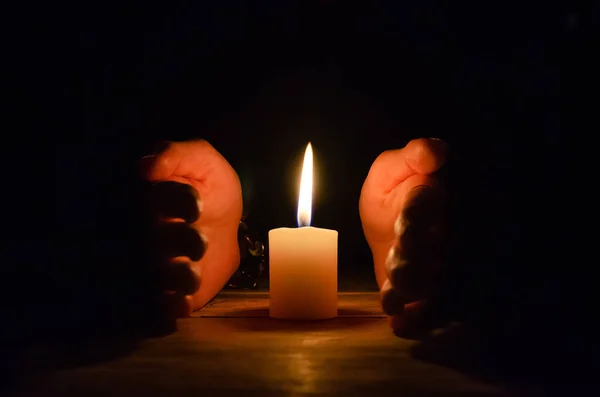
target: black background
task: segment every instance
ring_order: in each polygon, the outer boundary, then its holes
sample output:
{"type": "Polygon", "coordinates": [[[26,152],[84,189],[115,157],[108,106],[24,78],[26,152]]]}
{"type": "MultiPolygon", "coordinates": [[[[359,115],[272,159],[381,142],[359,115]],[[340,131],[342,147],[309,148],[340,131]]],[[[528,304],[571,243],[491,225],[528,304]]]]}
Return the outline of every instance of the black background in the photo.
{"type": "Polygon", "coordinates": [[[357,209],[360,187],[374,158],[383,150],[401,147],[412,138],[435,136],[447,140],[453,150],[449,165],[453,186],[462,196],[458,204],[476,221],[477,206],[486,211],[486,224],[503,221],[494,240],[509,242],[518,232],[511,223],[515,186],[522,182],[514,164],[524,169],[544,161],[549,149],[559,144],[559,114],[557,106],[561,52],[569,33],[569,13],[503,3],[451,6],[430,2],[415,4],[391,2],[351,5],[328,1],[300,3],[256,3],[151,5],[90,7],[82,20],[82,67],[77,69],[79,88],[74,105],[83,110],[84,120],[79,133],[60,142],[59,173],[70,186],[75,177],[89,187],[85,201],[68,194],[64,206],[85,205],[82,211],[90,212],[90,200],[99,215],[111,200],[102,198],[156,139],[207,138],[232,164],[242,179],[248,223],[264,236],[270,228],[295,225],[297,186],[301,155],[308,141],[314,142],[318,182],[315,195],[313,225],[340,230],[340,268],[369,267],[370,256],[362,237],[357,209]],[[537,140],[540,153],[527,153],[526,145],[537,140]],[[473,189],[472,196],[460,189],[473,189]]]}
{"type": "MultiPolygon", "coordinates": [[[[64,285],[67,298],[83,277],[98,288],[109,280],[120,257],[130,260],[128,246],[132,245],[131,212],[138,205],[133,182],[136,161],[161,140],[207,139],[230,161],[241,177],[249,225],[264,238],[270,228],[295,225],[298,177],[303,150],[309,140],[315,148],[317,181],[312,225],[340,231],[340,277],[357,277],[374,281],[370,253],[362,235],[357,205],[361,186],[372,162],[383,150],[401,147],[414,137],[440,137],[449,143],[452,153],[442,176],[449,189],[454,218],[456,273],[471,281],[477,272],[503,297],[514,293],[500,284],[538,278],[539,266],[517,250],[533,248],[537,241],[523,243],[525,225],[545,206],[557,197],[549,193],[562,169],[553,161],[561,142],[559,98],[560,74],[574,30],[571,9],[499,3],[446,5],[436,2],[373,2],[358,4],[323,2],[262,2],[147,4],[97,4],[84,7],[76,21],[77,31],[61,26],[62,18],[47,19],[68,41],[45,44],[48,78],[54,94],[41,102],[50,115],[72,128],[54,130],[56,227],[45,230],[61,255],[56,265],[41,270],[64,285]],[[68,99],[60,109],[58,99],[68,99]],[[69,47],[76,37],[78,46],[69,47]]],[[[42,276],[44,289],[50,283],[42,276]]]]}
{"type": "MultiPolygon", "coordinates": [[[[15,195],[20,204],[34,209],[36,221],[17,224],[9,242],[15,253],[6,278],[31,291],[5,304],[34,335],[42,317],[61,331],[114,321],[116,305],[144,282],[131,247],[136,245],[134,210],[140,201],[135,186],[135,164],[161,140],[207,139],[229,160],[240,176],[249,226],[265,238],[270,228],[295,225],[298,183],[302,154],[309,140],[315,149],[316,181],[312,225],[339,230],[340,278],[374,281],[371,258],[359,223],[358,202],[361,186],[373,160],[384,150],[401,147],[415,137],[438,137],[447,141],[452,151],[441,176],[448,189],[453,221],[452,260],[461,295],[473,297],[475,316],[515,316],[503,323],[528,322],[522,327],[531,332],[561,312],[560,325],[572,320],[560,307],[565,304],[560,260],[561,236],[546,215],[560,206],[565,168],[561,162],[563,138],[562,124],[563,65],[571,58],[579,27],[578,10],[563,5],[510,2],[343,2],[339,1],[265,2],[222,2],[119,3],[89,2],[74,9],[36,10],[28,25],[37,53],[15,40],[21,59],[36,58],[17,66],[28,78],[14,99],[40,111],[40,117],[24,117],[22,124],[33,123],[35,133],[24,137],[8,161],[32,164],[26,178],[17,177],[16,185],[33,194],[15,195]],[[54,174],[53,182],[36,182],[38,174],[54,174]],[[39,200],[39,191],[50,192],[49,199],[39,200]],[[72,316],[83,307],[88,315],[72,316]]],[[[552,336],[569,334],[572,328],[560,326],[552,336]]]]}
{"type": "MultiPolygon", "coordinates": [[[[74,186],[74,177],[86,187],[84,199],[63,186],[58,189],[65,222],[77,222],[69,230],[90,230],[109,246],[119,240],[105,217],[129,183],[124,177],[137,158],[149,152],[153,141],[206,138],[230,161],[241,177],[249,225],[265,238],[269,228],[294,225],[301,156],[308,140],[313,142],[317,164],[313,225],[340,230],[340,274],[361,273],[373,281],[370,254],[362,236],[357,206],[361,185],[374,158],[385,149],[400,148],[414,137],[439,137],[449,142],[452,152],[444,177],[452,191],[462,262],[484,255],[487,261],[516,261],[516,242],[523,233],[525,217],[536,217],[528,201],[552,184],[563,170],[554,161],[560,142],[560,72],[573,31],[573,16],[567,8],[506,3],[447,5],[436,2],[372,2],[354,5],[326,2],[254,3],[151,5],[90,7],[82,20],[82,65],[75,70],[79,86],[72,104],[83,110],[84,120],[78,134],[60,141],[59,176],[65,185],[74,186]],[[516,217],[515,196],[524,208],[516,217]],[[85,217],[69,215],[79,206],[85,217]]],[[[86,245],[90,235],[76,232],[86,245]]]]}

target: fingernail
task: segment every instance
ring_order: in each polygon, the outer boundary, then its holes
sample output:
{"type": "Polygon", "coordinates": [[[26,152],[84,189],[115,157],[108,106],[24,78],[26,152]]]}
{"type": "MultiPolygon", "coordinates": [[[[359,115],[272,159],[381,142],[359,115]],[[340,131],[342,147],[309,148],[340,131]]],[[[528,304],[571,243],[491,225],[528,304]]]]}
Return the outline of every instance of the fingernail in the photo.
{"type": "Polygon", "coordinates": [[[196,202],[197,202],[197,206],[199,213],[202,213],[203,211],[203,202],[199,197],[196,202]]]}
{"type": "Polygon", "coordinates": [[[201,271],[199,266],[195,265],[190,265],[190,267],[197,281],[198,285],[202,284],[201,283],[201,271]]]}
{"type": "Polygon", "coordinates": [[[192,270],[198,279],[198,282],[201,283],[201,270],[200,266],[196,265],[193,265],[192,268],[192,270]]]}
{"type": "Polygon", "coordinates": [[[394,228],[395,236],[397,237],[401,235],[404,229],[404,223],[402,217],[402,215],[399,215],[394,224],[394,228]]]}
{"type": "Polygon", "coordinates": [[[392,270],[396,267],[398,263],[397,248],[398,247],[394,246],[388,251],[388,253],[385,264],[386,268],[387,268],[388,274],[391,274],[392,270]]]}
{"type": "Polygon", "coordinates": [[[402,316],[393,316],[388,320],[395,334],[400,337],[407,339],[412,339],[416,340],[421,338],[426,335],[427,329],[423,320],[423,301],[418,301],[407,304],[404,306],[402,316]]]}
{"type": "Polygon", "coordinates": [[[198,261],[203,258],[206,252],[208,243],[208,239],[200,232],[196,229],[194,229],[201,241],[200,244],[195,238],[193,241],[194,246],[189,248],[196,251],[192,253],[190,251],[190,256],[189,256],[192,261],[198,261]]]}
{"type": "Polygon", "coordinates": [[[193,298],[190,294],[182,297],[178,295],[174,297],[175,302],[173,303],[175,307],[174,308],[174,314],[176,318],[187,318],[191,316],[193,308],[193,298]]]}
{"type": "Polygon", "coordinates": [[[422,184],[424,185],[418,185],[412,188],[410,191],[411,192],[417,191],[421,189],[430,189],[431,187],[432,186],[422,184]]]}
{"type": "Polygon", "coordinates": [[[207,245],[209,241],[207,236],[205,234],[201,233],[199,233],[200,235],[200,237],[205,246],[207,245]]]}

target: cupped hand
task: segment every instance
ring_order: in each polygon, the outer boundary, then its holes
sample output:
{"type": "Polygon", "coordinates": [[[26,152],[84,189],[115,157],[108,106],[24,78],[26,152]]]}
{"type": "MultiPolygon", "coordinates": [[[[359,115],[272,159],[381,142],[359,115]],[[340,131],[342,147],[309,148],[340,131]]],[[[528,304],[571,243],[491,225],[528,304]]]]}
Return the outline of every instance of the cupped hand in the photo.
{"type": "Polygon", "coordinates": [[[434,174],[444,164],[448,152],[447,145],[439,139],[422,139],[411,140],[403,149],[385,151],[375,160],[363,185],[360,198],[359,209],[364,234],[373,254],[376,277],[380,289],[382,308],[389,317],[390,323],[394,330],[400,332],[414,327],[430,296],[435,292],[436,278],[443,263],[443,236],[444,216],[442,191],[434,174]]]}
{"type": "Polygon", "coordinates": [[[238,268],[240,262],[237,233],[242,214],[242,192],[238,176],[232,167],[214,147],[204,140],[168,143],[160,153],[142,159],[143,178],[151,183],[147,197],[152,219],[151,226],[153,236],[150,254],[157,261],[165,299],[176,317],[186,317],[194,310],[202,307],[216,295],[238,268]]]}

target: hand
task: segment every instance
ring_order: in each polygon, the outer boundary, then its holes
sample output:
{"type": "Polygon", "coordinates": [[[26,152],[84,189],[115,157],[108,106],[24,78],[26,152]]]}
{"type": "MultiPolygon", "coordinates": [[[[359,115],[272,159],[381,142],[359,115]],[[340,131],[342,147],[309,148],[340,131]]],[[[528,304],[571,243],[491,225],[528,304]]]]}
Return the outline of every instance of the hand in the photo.
{"type": "Polygon", "coordinates": [[[447,145],[439,139],[416,139],[409,142],[404,149],[386,151],[375,160],[364,183],[360,197],[359,208],[363,230],[373,255],[376,276],[381,295],[382,308],[389,316],[390,323],[394,330],[401,332],[411,326],[435,289],[435,278],[442,264],[443,223],[443,200],[437,180],[433,174],[445,163],[447,152],[447,145]]]}
{"type": "Polygon", "coordinates": [[[142,162],[143,177],[152,184],[148,194],[155,240],[151,255],[158,263],[166,301],[175,316],[186,317],[194,310],[202,307],[219,292],[238,267],[240,262],[237,233],[242,214],[242,194],[239,178],[228,162],[204,139],[177,143],[169,143],[166,148],[156,155],[145,157],[142,162]]]}

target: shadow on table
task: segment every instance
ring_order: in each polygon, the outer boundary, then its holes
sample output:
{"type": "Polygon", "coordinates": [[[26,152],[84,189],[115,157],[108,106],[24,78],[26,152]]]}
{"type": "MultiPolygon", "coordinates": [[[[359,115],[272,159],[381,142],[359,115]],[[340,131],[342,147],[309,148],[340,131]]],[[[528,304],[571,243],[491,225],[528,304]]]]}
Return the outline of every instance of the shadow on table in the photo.
{"type": "Polygon", "coordinates": [[[382,317],[380,316],[373,316],[371,312],[352,309],[339,310],[338,317],[330,319],[318,320],[287,320],[270,318],[268,308],[255,308],[229,312],[226,318],[248,319],[248,321],[240,321],[232,322],[231,326],[236,327],[243,331],[266,332],[272,331],[276,332],[283,331],[329,331],[333,330],[363,327],[373,323],[374,319],[382,317]],[[260,318],[264,321],[252,321],[253,318],[260,318]]]}
{"type": "MultiPolygon", "coordinates": [[[[410,353],[415,359],[457,370],[464,373],[470,377],[490,383],[503,384],[523,391],[545,393],[550,392],[576,394],[577,389],[583,393],[597,382],[592,369],[593,365],[590,360],[591,355],[573,345],[573,338],[560,338],[555,334],[545,332],[541,328],[535,333],[521,331],[511,336],[496,330],[477,329],[464,323],[455,323],[422,339],[410,349],[410,353]]],[[[585,343],[579,339],[578,344],[585,343]]]]}
{"type": "Polygon", "coordinates": [[[18,324],[19,330],[0,335],[0,395],[19,389],[37,377],[60,370],[84,367],[130,355],[136,351],[144,339],[169,335],[176,330],[175,320],[162,320],[144,324],[144,331],[140,330],[139,323],[135,327],[125,322],[108,322],[112,326],[102,327],[98,321],[93,324],[81,324],[77,327],[70,323],[64,323],[58,315],[53,325],[47,324],[45,317],[53,317],[40,314],[36,317],[39,321],[23,321],[18,324]],[[39,323],[44,323],[45,327],[35,328],[39,323]]]}

